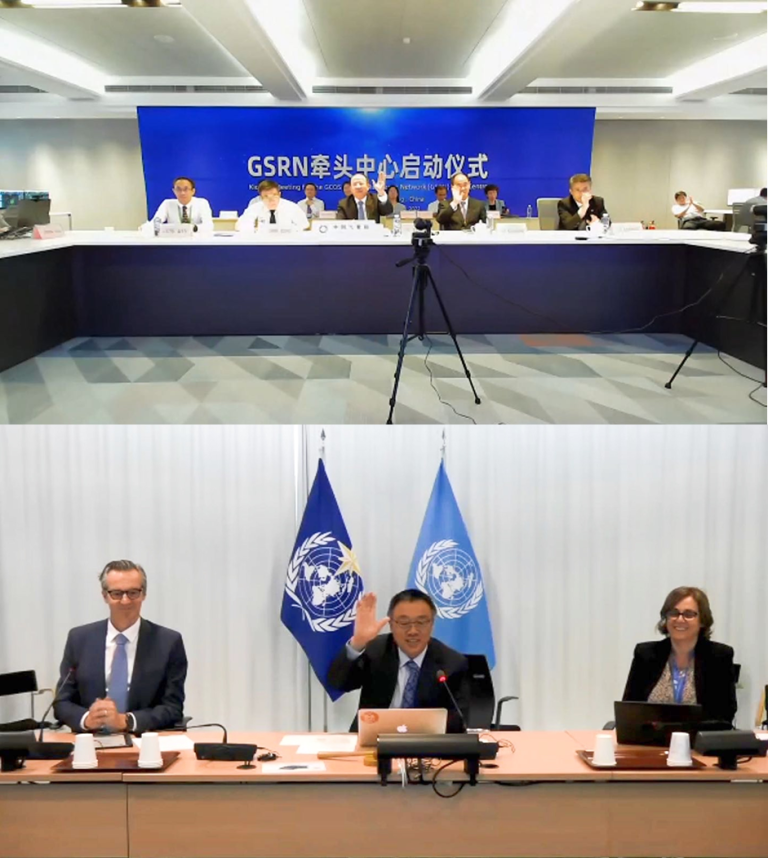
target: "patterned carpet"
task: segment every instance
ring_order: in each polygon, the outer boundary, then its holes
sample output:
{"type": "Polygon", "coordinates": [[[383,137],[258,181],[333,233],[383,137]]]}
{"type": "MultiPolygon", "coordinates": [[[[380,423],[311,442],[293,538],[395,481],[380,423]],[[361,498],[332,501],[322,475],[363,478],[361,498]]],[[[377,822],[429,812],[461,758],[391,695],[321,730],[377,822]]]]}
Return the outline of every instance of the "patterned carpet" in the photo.
{"type": "MultiPolygon", "coordinates": [[[[0,374],[0,423],[385,423],[396,361],[398,336],[372,336],[143,338],[75,339],[0,374]]],[[[395,423],[469,423],[464,414],[480,423],[612,424],[765,423],[766,410],[747,396],[763,378],[761,371],[726,356],[726,361],[755,380],[743,379],[706,346],[699,346],[669,392],[664,386],[690,341],[679,335],[628,335],[601,337],[542,335],[490,335],[459,338],[482,403],[476,406],[449,338],[436,337],[426,366],[427,344],[414,341],[408,346],[395,415],[395,423]]],[[[753,396],[765,404],[766,391],[761,387],[753,396]]]]}

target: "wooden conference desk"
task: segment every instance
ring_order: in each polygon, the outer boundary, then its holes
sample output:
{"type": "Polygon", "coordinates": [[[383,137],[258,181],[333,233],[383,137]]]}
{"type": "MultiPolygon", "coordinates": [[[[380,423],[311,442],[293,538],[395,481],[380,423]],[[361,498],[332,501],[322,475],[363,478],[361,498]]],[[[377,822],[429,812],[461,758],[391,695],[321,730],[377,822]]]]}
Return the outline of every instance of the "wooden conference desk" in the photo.
{"type": "MultiPolygon", "coordinates": [[[[411,288],[411,268],[395,268],[395,263],[411,255],[410,239],[386,235],[360,239],[322,235],[314,230],[296,235],[197,235],[187,238],[155,238],[127,232],[72,232],[57,240],[0,242],[0,371],[75,337],[172,337],[351,334],[400,334],[411,288]]],[[[658,230],[580,239],[575,233],[538,231],[523,233],[438,233],[429,261],[457,334],[587,334],[578,341],[585,348],[601,345],[589,332],[642,329],[644,333],[684,333],[762,368],[765,364],[765,327],[713,318],[713,308],[731,284],[735,287],[721,315],[738,320],[750,312],[751,279],[744,271],[750,246],[747,235],[658,230]],[[714,286],[714,294],[697,303],[714,286]]],[[[432,296],[426,302],[427,329],[435,331],[446,329],[432,296]]],[[[764,319],[764,291],[755,313],[764,319]]]]}
{"type": "MultiPolygon", "coordinates": [[[[715,767],[713,758],[704,758],[706,770],[626,772],[590,769],[575,752],[593,744],[594,732],[523,732],[498,735],[514,743],[514,749],[501,749],[495,769],[483,768],[480,783],[447,800],[437,796],[429,786],[409,785],[404,790],[396,780],[381,788],[375,770],[354,759],[327,761],[325,773],[265,775],[259,763],[253,771],[239,770],[236,763],[199,762],[187,751],[164,773],[50,775],[51,762],[30,762],[22,772],[0,774],[0,858],[237,858],[251,856],[278,858],[505,858],[509,856],[677,856],[765,858],[768,844],[768,759],[758,758],[729,773],[715,767]]],[[[230,741],[250,741],[279,751],[283,761],[313,759],[295,756],[295,748],[278,746],[282,734],[231,734],[230,741]]],[[[463,778],[459,771],[441,777],[463,778]]]]}

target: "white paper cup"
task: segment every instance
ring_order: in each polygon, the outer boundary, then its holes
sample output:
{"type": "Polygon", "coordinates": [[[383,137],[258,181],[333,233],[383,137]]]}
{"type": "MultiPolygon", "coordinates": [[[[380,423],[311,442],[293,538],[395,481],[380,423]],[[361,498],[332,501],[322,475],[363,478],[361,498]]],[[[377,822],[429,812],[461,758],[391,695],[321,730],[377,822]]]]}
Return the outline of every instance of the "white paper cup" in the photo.
{"type": "Polygon", "coordinates": [[[667,759],[667,765],[672,766],[691,766],[692,762],[690,742],[690,735],[686,732],[673,732],[671,735],[670,744],[667,759]]]}
{"type": "Polygon", "coordinates": [[[609,733],[601,733],[596,735],[592,764],[599,766],[615,766],[616,762],[613,735],[609,733]]]}
{"type": "Polygon", "coordinates": [[[92,769],[98,767],[98,763],[93,735],[89,733],[76,734],[75,740],[74,751],[72,766],[75,769],[92,769]]]}
{"type": "Polygon", "coordinates": [[[157,733],[153,732],[147,732],[142,734],[141,739],[141,747],[138,765],[141,768],[157,768],[161,766],[163,762],[160,750],[159,737],[157,733]]]}

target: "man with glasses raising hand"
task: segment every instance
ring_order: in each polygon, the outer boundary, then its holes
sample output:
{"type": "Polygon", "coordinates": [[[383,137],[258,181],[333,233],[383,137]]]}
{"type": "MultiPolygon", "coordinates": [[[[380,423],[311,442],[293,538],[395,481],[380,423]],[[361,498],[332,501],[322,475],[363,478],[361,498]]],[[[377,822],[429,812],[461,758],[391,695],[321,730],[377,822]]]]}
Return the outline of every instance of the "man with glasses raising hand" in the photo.
{"type": "MultiPolygon", "coordinates": [[[[372,593],[365,594],[358,603],[352,638],[339,653],[332,664],[328,674],[329,682],[343,692],[361,689],[359,708],[446,708],[448,712],[448,732],[462,731],[461,722],[436,674],[442,669],[466,719],[469,700],[468,686],[468,665],[465,656],[431,637],[436,611],[433,601],[427,594],[415,589],[405,589],[391,599],[387,616],[380,620],[376,616],[377,597],[372,593]],[[388,623],[390,634],[380,634],[388,623]]],[[[357,717],[350,730],[357,731],[357,717]]]]}
{"type": "Polygon", "coordinates": [[[171,727],[182,719],[187,660],[182,639],[179,633],[141,618],[141,609],[147,593],[147,575],[140,565],[126,559],[107,563],[99,576],[103,598],[110,611],[109,619],[74,628],[69,632],[60,669],[59,699],[54,708],[55,716],[74,731],[143,733],[171,727]]]}

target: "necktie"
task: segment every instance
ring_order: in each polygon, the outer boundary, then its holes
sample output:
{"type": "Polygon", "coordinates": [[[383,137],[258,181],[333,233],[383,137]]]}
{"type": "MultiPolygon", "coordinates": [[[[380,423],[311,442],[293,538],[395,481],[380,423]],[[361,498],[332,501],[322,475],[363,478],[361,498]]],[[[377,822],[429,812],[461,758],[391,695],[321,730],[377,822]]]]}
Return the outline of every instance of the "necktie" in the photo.
{"type": "Polygon", "coordinates": [[[312,216],[312,211],[311,204],[308,203],[307,206],[307,216],[310,217],[312,216]]]}
{"type": "Polygon", "coordinates": [[[271,212],[270,210],[270,218],[269,223],[272,224],[276,224],[276,213],[273,209],[271,212]]]}
{"type": "Polygon", "coordinates": [[[415,661],[410,660],[404,664],[408,671],[408,676],[403,693],[401,703],[401,708],[414,708],[416,701],[416,694],[419,672],[419,668],[415,661]]]}
{"type": "Polygon", "coordinates": [[[365,205],[364,200],[357,200],[358,212],[358,220],[366,220],[365,205]]]}
{"type": "Polygon", "coordinates": [[[182,223],[187,224],[191,221],[190,220],[188,214],[187,206],[183,206],[182,209],[182,223]]]}
{"type": "Polygon", "coordinates": [[[112,665],[108,695],[115,703],[119,713],[127,712],[128,696],[128,663],[126,647],[128,640],[123,634],[118,634],[115,640],[116,645],[112,665]]]}
{"type": "Polygon", "coordinates": [[[465,223],[466,223],[467,217],[467,203],[466,201],[462,201],[460,205],[461,209],[462,217],[465,223]]]}

